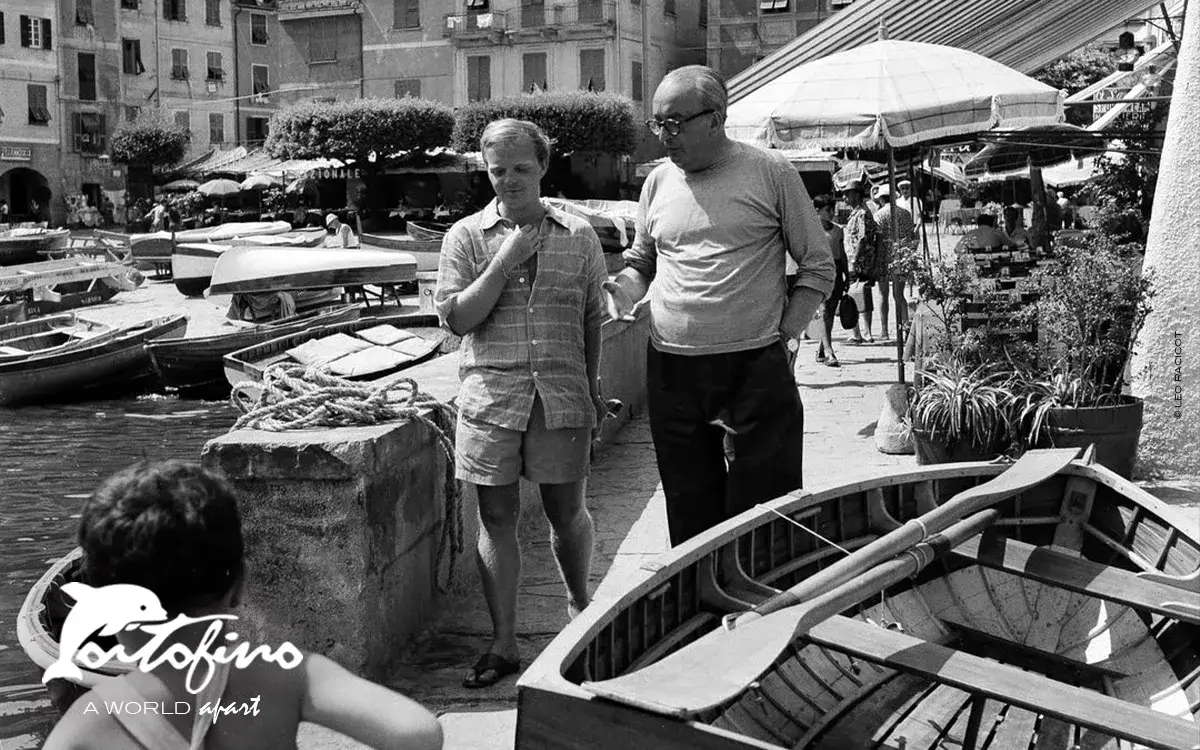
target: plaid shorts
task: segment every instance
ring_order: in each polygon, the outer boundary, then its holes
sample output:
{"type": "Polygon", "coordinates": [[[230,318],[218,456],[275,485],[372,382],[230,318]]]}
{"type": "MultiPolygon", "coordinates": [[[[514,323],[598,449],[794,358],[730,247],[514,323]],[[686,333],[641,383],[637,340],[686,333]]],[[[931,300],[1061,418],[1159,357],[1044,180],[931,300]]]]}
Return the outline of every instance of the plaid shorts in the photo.
{"type": "Polygon", "coordinates": [[[588,475],[590,467],[591,428],[548,429],[545,424],[544,408],[540,397],[535,397],[528,425],[524,431],[502,427],[459,414],[456,429],[456,476],[459,480],[486,486],[503,486],[516,483],[521,476],[534,483],[561,484],[580,481],[588,475]]]}

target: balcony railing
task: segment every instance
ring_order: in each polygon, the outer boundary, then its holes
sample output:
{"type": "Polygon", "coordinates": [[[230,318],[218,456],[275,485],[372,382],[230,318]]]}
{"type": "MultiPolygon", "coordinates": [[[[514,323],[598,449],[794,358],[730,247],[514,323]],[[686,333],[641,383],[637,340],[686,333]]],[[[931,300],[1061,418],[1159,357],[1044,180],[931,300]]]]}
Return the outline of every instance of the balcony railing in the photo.
{"type": "Polygon", "coordinates": [[[519,28],[523,30],[540,29],[551,27],[564,27],[577,28],[592,25],[602,25],[615,22],[616,14],[616,3],[604,0],[580,0],[573,3],[549,3],[542,5],[526,5],[519,10],[519,28]]]}
{"type": "Polygon", "coordinates": [[[449,14],[444,17],[443,30],[443,36],[450,38],[479,37],[494,32],[503,32],[509,30],[509,13],[505,11],[490,11],[492,12],[449,14]]]}

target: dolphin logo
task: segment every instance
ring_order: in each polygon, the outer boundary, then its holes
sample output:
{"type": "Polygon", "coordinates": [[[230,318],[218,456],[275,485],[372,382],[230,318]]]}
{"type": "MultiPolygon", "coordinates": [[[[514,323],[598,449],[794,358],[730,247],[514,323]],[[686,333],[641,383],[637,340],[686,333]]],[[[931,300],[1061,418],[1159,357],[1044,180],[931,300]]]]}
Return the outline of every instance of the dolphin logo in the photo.
{"type": "Polygon", "coordinates": [[[72,659],[90,636],[98,631],[103,636],[111,636],[136,623],[165,621],[167,616],[157,596],[144,587],[127,584],[115,584],[96,588],[80,582],[70,582],[62,586],[61,590],[75,600],[76,604],[66,616],[59,642],[59,658],[45,672],[42,679],[43,684],[56,677],[80,682],[83,678],[82,672],[72,659]]]}

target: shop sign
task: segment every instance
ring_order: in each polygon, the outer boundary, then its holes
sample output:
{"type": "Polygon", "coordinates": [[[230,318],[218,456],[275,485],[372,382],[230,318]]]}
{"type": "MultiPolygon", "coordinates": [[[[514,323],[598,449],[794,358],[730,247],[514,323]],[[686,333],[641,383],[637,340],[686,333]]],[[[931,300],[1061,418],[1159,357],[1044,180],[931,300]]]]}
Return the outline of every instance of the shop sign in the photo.
{"type": "Polygon", "coordinates": [[[362,170],[358,168],[322,168],[308,171],[307,177],[311,179],[359,179],[362,175],[362,170]]]}
{"type": "Polygon", "coordinates": [[[28,162],[32,160],[32,151],[31,147],[10,146],[0,146],[0,160],[7,161],[21,161],[28,162]]]}

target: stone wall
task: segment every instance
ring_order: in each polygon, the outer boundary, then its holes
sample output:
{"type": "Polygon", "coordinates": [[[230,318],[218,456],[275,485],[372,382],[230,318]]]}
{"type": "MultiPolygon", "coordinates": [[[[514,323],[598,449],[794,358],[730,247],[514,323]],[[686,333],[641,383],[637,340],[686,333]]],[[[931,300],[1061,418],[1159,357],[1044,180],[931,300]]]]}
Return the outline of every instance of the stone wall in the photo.
{"type": "MultiPolygon", "coordinates": [[[[439,601],[434,577],[444,580],[451,560],[449,550],[436,571],[438,550],[446,518],[445,460],[431,428],[417,421],[364,427],[278,433],[239,429],[207,443],[201,461],[227,475],[240,493],[247,547],[248,584],[241,614],[252,632],[274,645],[287,640],[300,648],[324,654],[358,673],[380,679],[404,659],[407,645],[433,623],[439,601]]],[[[602,439],[610,439],[628,419],[645,408],[645,349],[649,334],[648,315],[644,309],[636,321],[606,323],[602,359],[604,397],[620,399],[625,407],[603,429],[602,439]]],[[[452,354],[407,370],[423,391],[449,402],[458,392],[458,354],[452,354]]],[[[461,513],[463,549],[454,563],[460,569],[473,563],[478,501],[469,489],[462,494],[461,513]]],[[[535,488],[522,479],[523,513],[540,511],[535,488]]]]}

